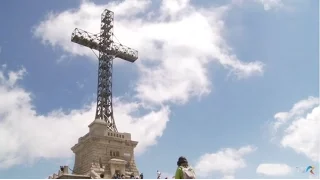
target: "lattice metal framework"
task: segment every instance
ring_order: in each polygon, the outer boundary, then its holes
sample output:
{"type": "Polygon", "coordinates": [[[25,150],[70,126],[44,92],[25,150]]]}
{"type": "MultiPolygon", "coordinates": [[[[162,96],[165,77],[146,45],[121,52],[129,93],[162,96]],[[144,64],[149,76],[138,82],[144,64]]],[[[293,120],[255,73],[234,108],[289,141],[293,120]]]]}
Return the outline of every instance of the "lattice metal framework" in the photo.
{"type": "Polygon", "coordinates": [[[102,12],[101,19],[100,34],[92,34],[86,31],[76,28],[72,34],[71,41],[86,47],[99,51],[98,83],[97,94],[97,102],[96,113],[95,118],[104,120],[108,125],[108,129],[112,131],[118,132],[114,118],[113,112],[112,101],[112,76],[113,58],[120,58],[127,61],[132,62],[132,63],[138,59],[138,51],[122,45],[113,41],[114,36],[113,31],[114,13],[106,9],[102,12]]]}

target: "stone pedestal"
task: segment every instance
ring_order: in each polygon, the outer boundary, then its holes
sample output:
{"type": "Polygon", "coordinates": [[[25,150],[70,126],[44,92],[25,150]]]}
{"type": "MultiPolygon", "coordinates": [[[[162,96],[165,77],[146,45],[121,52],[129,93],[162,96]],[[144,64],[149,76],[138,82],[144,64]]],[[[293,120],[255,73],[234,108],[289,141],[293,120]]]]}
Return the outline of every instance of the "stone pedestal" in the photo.
{"type": "Polygon", "coordinates": [[[78,139],[78,143],[71,148],[75,155],[75,162],[73,170],[74,174],[90,175],[92,168],[92,163],[97,164],[101,164],[104,169],[104,178],[111,178],[117,170],[122,174],[126,175],[134,173],[133,174],[138,177],[139,172],[136,166],[134,158],[134,149],[138,143],[138,142],[131,140],[131,133],[120,133],[112,132],[107,130],[107,124],[103,120],[97,119],[89,125],[89,133],[82,137],[78,139]]]}
{"type": "Polygon", "coordinates": [[[134,149],[138,142],[131,140],[131,134],[127,133],[120,133],[112,132],[107,130],[107,125],[104,121],[97,119],[89,125],[89,133],[79,139],[77,144],[72,147],[72,150],[75,154],[75,163],[73,171],[72,170],[73,174],[69,174],[67,166],[63,167],[57,174],[54,174],[48,178],[51,179],[68,179],[72,178],[77,179],[81,178],[86,179],[90,178],[95,179],[105,178],[110,179],[116,173],[118,173],[125,176],[125,178],[130,178],[131,175],[138,176],[139,172],[136,166],[134,156],[134,149]]]}

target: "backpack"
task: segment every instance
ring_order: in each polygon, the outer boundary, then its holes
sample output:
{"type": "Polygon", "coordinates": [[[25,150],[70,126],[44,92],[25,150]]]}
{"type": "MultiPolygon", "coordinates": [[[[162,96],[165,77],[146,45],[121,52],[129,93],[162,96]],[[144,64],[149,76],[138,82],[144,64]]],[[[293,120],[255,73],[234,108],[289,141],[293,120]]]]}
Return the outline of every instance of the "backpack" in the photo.
{"type": "Polygon", "coordinates": [[[196,176],[194,170],[190,167],[181,167],[181,168],[183,175],[183,179],[196,179],[196,176]]]}

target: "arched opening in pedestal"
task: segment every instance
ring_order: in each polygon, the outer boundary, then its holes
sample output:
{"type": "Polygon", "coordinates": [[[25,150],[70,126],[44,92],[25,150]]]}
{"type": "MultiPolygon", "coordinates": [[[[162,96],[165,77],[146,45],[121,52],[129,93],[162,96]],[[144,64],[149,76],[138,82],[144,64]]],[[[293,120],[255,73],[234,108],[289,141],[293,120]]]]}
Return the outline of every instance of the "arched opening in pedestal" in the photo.
{"type": "Polygon", "coordinates": [[[116,169],[115,172],[117,174],[121,174],[121,173],[119,169],[116,169]]]}
{"type": "Polygon", "coordinates": [[[108,161],[110,162],[108,162],[110,166],[109,165],[110,169],[111,177],[112,177],[117,174],[121,176],[121,175],[125,175],[125,166],[127,163],[127,161],[119,159],[114,158],[110,160],[108,161]]]}

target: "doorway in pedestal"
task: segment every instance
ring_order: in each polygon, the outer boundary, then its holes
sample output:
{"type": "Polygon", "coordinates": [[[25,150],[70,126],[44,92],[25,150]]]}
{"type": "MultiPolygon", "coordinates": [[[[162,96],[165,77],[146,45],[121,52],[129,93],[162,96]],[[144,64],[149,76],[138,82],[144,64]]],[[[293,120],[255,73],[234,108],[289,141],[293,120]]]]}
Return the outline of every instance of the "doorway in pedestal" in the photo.
{"type": "Polygon", "coordinates": [[[121,171],[117,169],[116,171],[115,169],[115,174],[119,176],[121,176],[121,171]]]}
{"type": "Polygon", "coordinates": [[[116,174],[125,175],[126,171],[125,173],[125,165],[127,162],[125,160],[117,159],[114,158],[114,159],[109,160],[110,170],[111,174],[116,174]]]}
{"type": "Polygon", "coordinates": [[[115,170],[113,176],[113,178],[118,179],[122,176],[121,175],[120,170],[115,170]]]}

